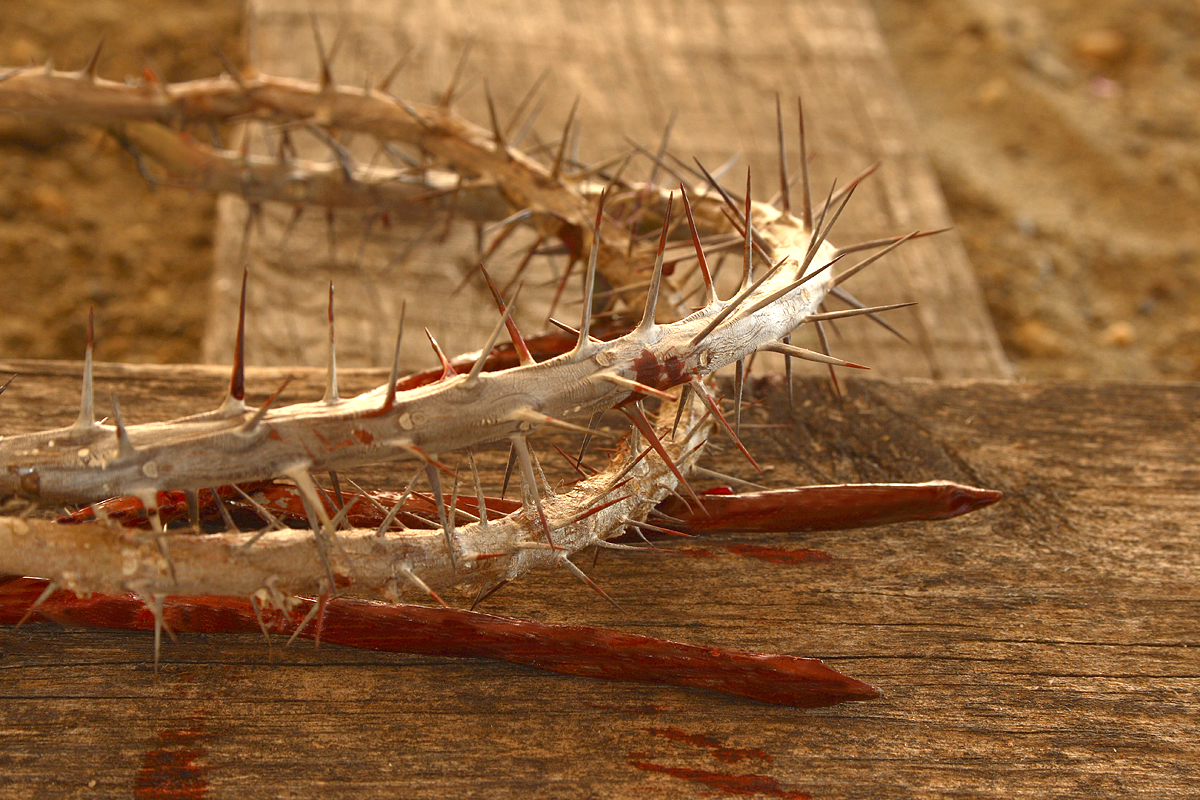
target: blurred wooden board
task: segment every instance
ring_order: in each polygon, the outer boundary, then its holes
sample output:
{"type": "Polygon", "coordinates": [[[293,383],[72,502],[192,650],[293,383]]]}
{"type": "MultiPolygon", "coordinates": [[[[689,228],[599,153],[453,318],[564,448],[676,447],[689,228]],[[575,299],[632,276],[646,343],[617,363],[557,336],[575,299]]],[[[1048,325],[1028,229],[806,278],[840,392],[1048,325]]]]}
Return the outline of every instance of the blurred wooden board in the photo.
{"type": "MultiPolygon", "coordinates": [[[[333,70],[336,81],[357,87],[386,73],[400,54],[412,46],[411,60],[392,85],[397,96],[428,102],[443,91],[469,45],[468,78],[486,77],[505,119],[544,69],[550,72],[541,94],[548,101],[536,128],[545,140],[557,140],[574,96],[581,96],[581,160],[591,164],[627,151],[629,139],[655,148],[673,112],[672,151],[715,168],[737,152],[745,154],[726,180],[741,188],[748,164],[754,171],[757,198],[769,198],[778,188],[774,94],[783,96],[791,168],[799,164],[794,98],[804,96],[815,194],[823,198],[835,176],[842,185],[866,166],[880,160],[881,171],[861,186],[833,234],[836,242],[846,243],[952,224],[866,0],[810,0],[745,4],[549,2],[376,3],[365,0],[325,0],[299,5],[289,0],[251,0],[248,30],[253,64],[264,73],[315,79],[319,71],[309,14],[313,9],[327,49],[341,39],[333,70]]],[[[415,331],[426,325],[449,351],[460,352],[481,346],[493,324],[492,305],[480,286],[451,298],[451,293],[478,258],[474,229],[465,223],[450,226],[446,243],[435,242],[442,230],[367,229],[361,215],[341,214],[332,253],[323,211],[311,212],[280,246],[292,209],[268,209],[262,229],[252,232],[248,350],[250,363],[320,365],[325,361],[325,286],[334,279],[339,293],[339,356],[343,364],[382,366],[389,362],[402,297],[415,331]]],[[[968,260],[955,233],[908,244],[847,286],[869,304],[916,300],[921,303],[890,318],[915,344],[910,346],[862,320],[841,325],[833,344],[837,355],[872,366],[879,377],[1000,378],[1011,376],[968,260]]],[[[236,198],[225,198],[217,238],[216,298],[206,336],[205,360],[224,364],[231,357],[246,211],[236,198]]],[[[527,332],[543,326],[550,286],[539,297],[530,285],[517,311],[527,332]]],[[[477,82],[454,107],[468,119],[487,124],[483,94],[477,82]]],[[[409,367],[429,366],[432,359],[420,336],[409,336],[404,357],[409,367]]],[[[371,158],[371,148],[361,140],[361,159],[371,158]]]]}
{"type": "MultiPolygon", "coordinates": [[[[602,555],[590,572],[630,610],[623,617],[565,575],[534,575],[497,594],[485,608],[496,613],[617,628],[704,644],[816,656],[885,690],[882,700],[813,712],[775,708],[703,693],[553,676],[504,665],[298,646],[269,658],[261,638],[189,635],[165,646],[163,669],[152,675],[150,635],[30,627],[0,631],[0,797],[531,797],[1145,797],[1192,798],[1200,782],[1198,614],[1200,607],[1200,385],[950,383],[847,380],[842,402],[816,377],[796,382],[798,414],[789,416],[781,387],[757,383],[763,402],[748,417],[747,446],[771,469],[759,479],[773,486],[828,482],[951,479],[1005,491],[1003,503],[962,520],[832,533],[669,543],[675,555],[602,555]],[[826,551],[833,560],[780,564],[753,556],[753,545],[826,551]]],[[[118,391],[127,418],[137,422],[207,408],[221,395],[227,375],[216,368],[100,366],[97,392],[118,391]]],[[[79,365],[21,361],[0,366],[22,374],[3,396],[6,434],[72,421],[79,365]]],[[[706,465],[750,478],[749,469],[731,447],[719,447],[706,465]]],[[[304,371],[284,400],[320,397],[323,377],[304,371]]],[[[274,389],[283,370],[259,370],[248,377],[255,400],[274,389]]],[[[383,381],[382,371],[346,375],[346,393],[383,381]]]]}

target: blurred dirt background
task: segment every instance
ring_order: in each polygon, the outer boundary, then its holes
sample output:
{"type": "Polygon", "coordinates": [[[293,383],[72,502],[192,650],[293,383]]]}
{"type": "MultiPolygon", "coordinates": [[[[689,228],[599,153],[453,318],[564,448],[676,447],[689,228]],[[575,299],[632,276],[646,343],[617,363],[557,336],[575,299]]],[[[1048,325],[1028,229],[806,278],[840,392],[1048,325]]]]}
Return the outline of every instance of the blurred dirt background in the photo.
{"type": "MultiPolygon", "coordinates": [[[[1200,380],[1200,46],[1200,0],[872,0],[1008,354],[1021,377],[1200,380]]],[[[93,131],[57,130],[0,117],[0,281],[5,302],[0,319],[0,357],[80,358],[87,305],[94,305],[103,334],[96,357],[110,361],[189,362],[198,360],[212,255],[213,198],[175,190],[151,191],[116,143],[93,131]]],[[[109,78],[139,75],[147,64],[172,81],[204,77],[221,71],[213,47],[240,59],[242,0],[5,0],[0,23],[0,63],[9,66],[52,58],[63,70],[82,67],[103,33],[106,40],[100,73],[109,78]]]]}

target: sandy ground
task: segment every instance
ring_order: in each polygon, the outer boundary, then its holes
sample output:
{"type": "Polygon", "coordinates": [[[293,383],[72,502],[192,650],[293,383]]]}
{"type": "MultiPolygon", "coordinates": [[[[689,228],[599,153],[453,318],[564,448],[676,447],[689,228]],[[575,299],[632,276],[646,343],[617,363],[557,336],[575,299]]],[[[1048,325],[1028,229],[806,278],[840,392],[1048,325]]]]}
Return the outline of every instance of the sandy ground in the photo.
{"type": "MultiPolygon", "coordinates": [[[[1044,377],[1200,380],[1200,58],[1200,3],[1195,0],[873,0],[955,218],[976,267],[1007,352],[1022,377],[1044,377]]],[[[105,360],[184,362],[198,361],[212,252],[213,199],[180,191],[150,191],[114,143],[95,133],[44,129],[0,119],[0,273],[6,301],[0,320],[0,357],[79,358],[85,321],[80,309],[94,304],[104,336],[98,355],[105,360]]],[[[68,0],[6,0],[0,23],[0,63],[19,64],[52,56],[65,69],[81,67],[104,33],[103,75],[138,75],[146,64],[173,80],[187,80],[219,71],[212,47],[238,54],[241,0],[97,0],[86,5],[68,0]]]]}

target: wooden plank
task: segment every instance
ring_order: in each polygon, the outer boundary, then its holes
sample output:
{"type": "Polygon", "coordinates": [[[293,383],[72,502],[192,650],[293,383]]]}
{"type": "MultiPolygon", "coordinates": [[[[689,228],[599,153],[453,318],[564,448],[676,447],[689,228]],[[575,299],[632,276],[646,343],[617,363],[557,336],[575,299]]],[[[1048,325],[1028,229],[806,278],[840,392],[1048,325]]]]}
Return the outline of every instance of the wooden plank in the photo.
{"type": "MultiPolygon", "coordinates": [[[[883,161],[882,171],[862,186],[840,222],[835,238],[842,243],[949,225],[950,220],[871,13],[864,0],[813,0],[743,4],[572,2],[534,0],[516,5],[492,2],[382,4],[358,0],[330,0],[299,6],[288,0],[253,0],[251,7],[255,65],[265,72],[313,79],[318,74],[308,11],[313,7],[328,47],[340,30],[342,43],[333,70],[337,81],[353,86],[385,73],[401,51],[413,46],[412,60],[393,85],[397,95],[424,101],[443,91],[467,45],[471,46],[468,74],[487,76],[503,117],[545,68],[552,70],[542,95],[550,99],[537,130],[555,141],[575,95],[581,95],[582,159],[591,163],[627,150],[627,137],[654,147],[673,112],[678,114],[671,143],[675,152],[715,168],[737,151],[746,154],[728,180],[739,186],[749,163],[761,198],[777,189],[774,94],[785,99],[793,170],[798,161],[793,98],[804,96],[809,125],[815,191],[823,197],[835,175],[843,183],[873,161],[883,161]]],[[[333,278],[339,290],[339,350],[343,364],[387,364],[402,296],[410,297],[409,319],[428,327],[451,350],[466,350],[483,342],[491,325],[490,300],[473,288],[452,299],[449,294],[478,259],[474,231],[466,224],[451,226],[446,243],[429,242],[408,250],[421,231],[396,226],[384,237],[377,226],[362,249],[362,217],[343,214],[331,260],[325,219],[319,212],[291,233],[289,248],[278,247],[292,210],[268,210],[261,235],[253,233],[249,355],[251,363],[319,365],[325,361],[324,284],[333,278]]],[[[952,234],[908,245],[848,287],[872,304],[912,299],[922,304],[894,318],[918,346],[907,346],[869,323],[841,325],[837,353],[886,375],[942,378],[1007,377],[1010,373],[960,241],[952,234]]],[[[225,198],[218,234],[217,295],[206,338],[205,360],[226,362],[232,349],[246,212],[234,198],[225,198]]],[[[522,296],[523,328],[534,331],[543,325],[550,287],[538,299],[531,287],[522,296]]],[[[476,86],[455,107],[471,120],[488,120],[482,93],[476,86]]],[[[425,366],[431,358],[418,337],[408,337],[406,363],[425,366]]],[[[364,161],[373,155],[367,143],[358,141],[364,161]]],[[[539,281],[551,281],[549,266],[542,265],[539,281]]]]}
{"type": "MultiPolygon", "coordinates": [[[[565,575],[534,575],[495,596],[487,610],[532,618],[590,624],[708,644],[819,656],[886,691],[881,701],[800,713],[702,693],[550,676],[503,665],[298,646],[269,655],[260,638],[188,635],[165,647],[163,671],[150,673],[150,636],[35,626],[0,632],[0,797],[149,795],[162,784],[196,796],[471,797],[628,797],[702,795],[781,797],[1192,797],[1200,780],[1200,747],[1195,736],[1200,673],[1196,619],[1200,601],[1200,421],[1200,385],[954,383],[847,381],[842,402],[818,378],[797,382],[798,414],[790,417],[777,384],[752,385],[764,402],[749,413],[748,445],[770,470],[756,479],[775,486],[814,482],[952,479],[1004,490],[1004,502],[965,520],[832,533],[672,543],[673,556],[604,554],[590,572],[630,610],[623,617],[565,575]],[[833,560],[779,564],[754,556],[754,545],[826,551],[833,560]]],[[[221,393],[226,374],[215,368],[104,367],[99,367],[97,392],[118,391],[128,418],[141,420],[208,407],[221,393]]],[[[22,375],[4,395],[6,433],[73,420],[78,364],[0,363],[22,375]]],[[[749,468],[728,446],[708,459],[708,466],[750,477],[749,468]]],[[[249,375],[257,398],[272,390],[281,370],[249,375]]],[[[295,395],[320,396],[321,374],[305,372],[295,395]]],[[[383,372],[347,375],[347,391],[376,384],[383,372]]]]}

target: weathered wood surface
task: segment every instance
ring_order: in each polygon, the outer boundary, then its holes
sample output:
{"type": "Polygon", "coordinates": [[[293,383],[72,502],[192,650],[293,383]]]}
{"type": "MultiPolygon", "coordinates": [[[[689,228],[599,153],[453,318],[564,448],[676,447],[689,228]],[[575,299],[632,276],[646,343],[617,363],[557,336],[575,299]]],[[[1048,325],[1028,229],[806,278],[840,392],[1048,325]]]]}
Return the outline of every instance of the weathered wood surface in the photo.
{"type": "MultiPolygon", "coordinates": [[[[791,169],[799,167],[794,98],[804,96],[815,194],[823,198],[835,176],[841,186],[873,161],[883,163],[879,172],[860,187],[833,235],[843,243],[952,225],[867,0],[776,0],[732,6],[678,1],[643,3],[531,0],[517,4],[480,0],[455,3],[379,3],[368,0],[330,0],[301,4],[288,0],[251,0],[249,33],[253,66],[264,72],[314,80],[319,73],[309,11],[315,12],[327,48],[341,34],[333,77],[352,87],[380,78],[411,45],[412,59],[392,84],[396,96],[430,102],[445,90],[465,49],[470,46],[467,77],[486,77],[504,120],[544,69],[550,73],[541,94],[548,101],[536,129],[545,141],[556,142],[575,95],[580,95],[581,160],[592,164],[624,153],[632,140],[654,149],[674,111],[672,150],[690,164],[695,156],[712,170],[738,152],[745,154],[726,180],[739,188],[752,166],[758,199],[768,199],[778,188],[775,93],[782,96],[791,169]]],[[[379,367],[389,362],[402,297],[408,297],[409,323],[428,326],[443,344],[459,352],[482,344],[491,328],[490,301],[481,283],[451,301],[449,294],[479,259],[472,225],[452,225],[444,245],[440,217],[432,229],[374,226],[365,241],[363,214],[340,214],[332,260],[324,212],[312,210],[280,249],[293,209],[266,209],[262,227],[253,226],[248,351],[250,363],[320,366],[325,360],[324,282],[335,279],[339,294],[339,353],[344,364],[379,367]]],[[[917,300],[920,304],[891,318],[917,345],[909,346],[870,324],[842,325],[836,353],[892,377],[1002,378],[1011,376],[969,262],[955,233],[904,246],[847,287],[869,304],[917,300]]],[[[235,330],[245,212],[236,198],[225,198],[218,233],[217,297],[206,333],[205,359],[213,363],[227,363],[235,330]]],[[[541,329],[554,285],[548,265],[527,286],[516,312],[525,331],[541,329]]],[[[485,126],[489,115],[477,82],[454,106],[463,116],[485,126]]],[[[415,335],[406,344],[407,363],[425,365],[428,351],[415,335]]],[[[361,137],[352,144],[364,162],[374,156],[372,146],[361,137]]],[[[513,245],[490,261],[501,277],[516,266],[500,267],[513,245]]]]}
{"type": "MultiPolygon", "coordinates": [[[[591,573],[630,610],[624,617],[565,575],[535,575],[497,594],[486,607],[496,613],[596,625],[730,647],[818,656],[885,691],[880,701],[815,712],[774,708],[703,693],[551,676],[511,666],[299,646],[269,656],[260,637],[186,635],[165,647],[163,669],[152,675],[150,636],[33,626],[0,634],[0,797],[530,797],[1155,797],[1194,798],[1199,781],[1200,613],[1200,385],[1044,384],[847,381],[845,401],[834,400],[824,380],[797,382],[798,414],[790,418],[779,387],[758,386],[767,400],[751,417],[747,437],[772,486],[816,482],[951,479],[1004,490],[1003,503],[965,520],[836,533],[671,543],[675,555],[602,555],[591,573]],[[780,564],[745,554],[754,545],[826,551],[833,560],[780,564]]],[[[208,406],[223,391],[223,369],[103,367],[97,372],[100,397],[117,390],[128,417],[138,422],[208,406]]],[[[22,373],[3,398],[5,433],[71,421],[79,366],[29,362],[0,365],[22,373]]],[[[320,396],[321,375],[305,372],[285,400],[320,396]]],[[[707,464],[748,477],[748,467],[727,447],[707,464]]],[[[251,373],[256,398],[274,389],[280,370],[251,373]]],[[[346,383],[359,388],[379,382],[383,373],[356,373],[346,383]]]]}

